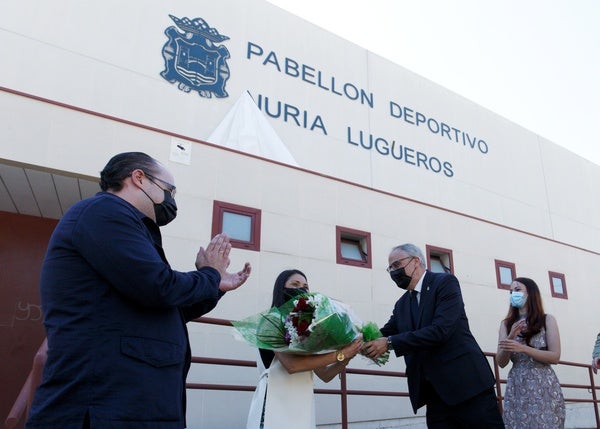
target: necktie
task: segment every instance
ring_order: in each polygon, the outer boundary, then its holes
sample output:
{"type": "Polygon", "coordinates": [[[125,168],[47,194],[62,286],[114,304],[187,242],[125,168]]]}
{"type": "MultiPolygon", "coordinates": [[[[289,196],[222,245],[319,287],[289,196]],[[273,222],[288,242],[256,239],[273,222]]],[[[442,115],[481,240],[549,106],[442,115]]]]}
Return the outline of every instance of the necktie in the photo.
{"type": "Polygon", "coordinates": [[[419,305],[417,297],[418,292],[413,290],[410,294],[410,306],[411,316],[414,330],[415,328],[416,330],[418,323],[418,317],[419,311],[418,309],[419,305]]]}

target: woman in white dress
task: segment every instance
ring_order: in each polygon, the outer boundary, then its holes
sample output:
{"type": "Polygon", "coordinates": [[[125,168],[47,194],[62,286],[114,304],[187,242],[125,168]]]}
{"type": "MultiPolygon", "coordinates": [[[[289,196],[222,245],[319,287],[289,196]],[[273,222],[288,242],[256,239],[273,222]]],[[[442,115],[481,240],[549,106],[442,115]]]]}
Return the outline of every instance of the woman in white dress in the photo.
{"type": "MultiPolygon", "coordinates": [[[[322,381],[329,382],[343,370],[348,363],[360,350],[363,344],[360,338],[335,352],[312,355],[302,355],[259,349],[259,358],[257,362],[261,375],[253,397],[247,422],[247,429],[315,429],[315,409],[313,389],[313,371],[322,381]]],[[[296,296],[308,292],[308,283],[305,275],[299,270],[293,269],[281,272],[274,284],[272,306],[278,307],[296,296]]]]}

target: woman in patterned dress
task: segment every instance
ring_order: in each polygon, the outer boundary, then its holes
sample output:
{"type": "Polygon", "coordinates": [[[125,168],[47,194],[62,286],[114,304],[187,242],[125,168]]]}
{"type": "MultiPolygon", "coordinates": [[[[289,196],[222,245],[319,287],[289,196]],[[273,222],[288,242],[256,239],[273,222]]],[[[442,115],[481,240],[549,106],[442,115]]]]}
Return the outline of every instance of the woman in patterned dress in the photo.
{"type": "Polygon", "coordinates": [[[544,313],[540,291],[535,282],[528,278],[521,277],[514,280],[511,285],[510,296],[510,307],[507,315],[500,325],[497,357],[499,366],[505,367],[510,360],[513,364],[508,374],[504,402],[504,420],[507,429],[564,428],[565,416],[565,404],[559,381],[551,366],[559,361],[561,352],[559,331],[556,320],[552,315],[544,313]]]}
{"type": "Polygon", "coordinates": [[[599,333],[596,340],[592,354],[592,364],[593,372],[597,374],[598,367],[600,367],[600,333],[599,333]]]}

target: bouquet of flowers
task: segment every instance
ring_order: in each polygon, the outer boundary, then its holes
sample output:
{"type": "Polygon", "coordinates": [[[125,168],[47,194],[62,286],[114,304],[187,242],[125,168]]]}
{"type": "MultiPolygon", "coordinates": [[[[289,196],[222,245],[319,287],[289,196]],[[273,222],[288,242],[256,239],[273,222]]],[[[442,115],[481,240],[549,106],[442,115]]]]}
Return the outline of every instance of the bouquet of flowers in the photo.
{"type": "MultiPolygon", "coordinates": [[[[307,293],[290,300],[279,307],[275,307],[239,321],[234,321],[233,325],[236,330],[247,342],[256,347],[275,351],[312,354],[325,352],[338,349],[354,340],[362,333],[366,342],[381,336],[378,327],[372,322],[363,326],[351,309],[344,304],[319,293],[307,293]]],[[[388,361],[389,352],[374,361],[377,365],[382,365],[388,361]]]]}

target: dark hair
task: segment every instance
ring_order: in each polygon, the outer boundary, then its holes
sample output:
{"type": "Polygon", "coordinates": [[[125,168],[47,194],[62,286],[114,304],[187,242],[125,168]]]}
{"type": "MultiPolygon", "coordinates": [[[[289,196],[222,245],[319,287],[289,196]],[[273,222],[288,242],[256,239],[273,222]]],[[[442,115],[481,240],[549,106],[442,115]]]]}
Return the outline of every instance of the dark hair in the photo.
{"type": "MultiPolygon", "coordinates": [[[[531,279],[523,277],[518,277],[512,281],[518,282],[524,285],[527,291],[526,310],[526,316],[527,330],[522,332],[521,335],[526,341],[527,346],[532,336],[540,332],[545,325],[545,315],[539,288],[535,282],[531,279]]],[[[509,333],[512,326],[520,317],[518,308],[510,306],[507,316],[504,320],[507,331],[509,333]]]]}
{"type": "Polygon", "coordinates": [[[299,270],[295,269],[292,269],[283,271],[279,274],[275,282],[273,290],[273,298],[271,306],[274,307],[278,307],[284,304],[286,300],[284,296],[284,287],[286,282],[292,275],[297,274],[303,276],[306,280],[307,278],[305,274],[299,270]]]}
{"type": "MultiPolygon", "coordinates": [[[[305,274],[299,270],[295,269],[289,269],[291,270],[286,270],[280,273],[276,279],[273,290],[273,298],[271,306],[274,307],[278,307],[284,304],[286,301],[284,294],[284,290],[285,284],[290,277],[295,274],[298,274],[302,276],[306,279],[307,278],[305,274]]],[[[258,349],[265,368],[269,368],[273,360],[274,356],[274,352],[272,350],[258,349]]]]}
{"type": "Polygon", "coordinates": [[[151,174],[158,174],[158,162],[147,154],[140,152],[125,152],[113,156],[106,165],[100,174],[100,188],[104,191],[110,190],[119,191],[122,189],[124,179],[131,175],[132,171],[136,169],[140,169],[151,174]]]}

